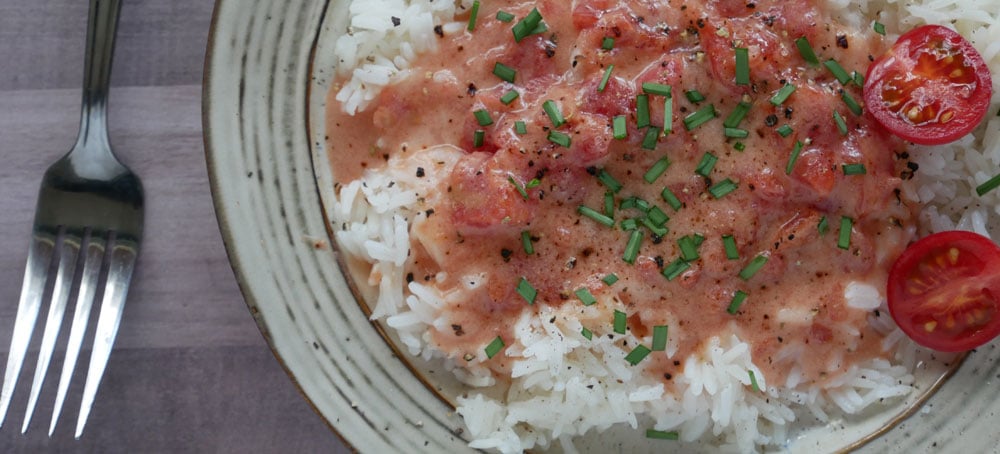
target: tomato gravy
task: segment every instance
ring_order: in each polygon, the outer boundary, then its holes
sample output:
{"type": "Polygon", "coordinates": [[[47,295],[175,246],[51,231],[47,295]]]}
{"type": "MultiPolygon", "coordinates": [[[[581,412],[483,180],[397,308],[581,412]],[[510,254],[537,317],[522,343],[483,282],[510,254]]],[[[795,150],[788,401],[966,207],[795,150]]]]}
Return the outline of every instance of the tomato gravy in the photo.
{"type": "MultiPolygon", "coordinates": [[[[626,312],[629,331],[641,340],[657,325],[668,325],[673,355],[651,355],[652,369],[666,381],[711,337],[735,333],[752,347],[752,356],[771,383],[783,383],[791,367],[786,352],[798,351],[794,359],[806,381],[818,382],[859,362],[882,355],[881,336],[869,326],[868,318],[889,315],[849,307],[843,293],[852,281],[884,289],[888,267],[915,235],[915,208],[900,198],[899,183],[911,174],[904,143],[889,136],[865,114],[857,115],[849,102],[862,99],[856,78],[840,82],[825,62],[832,60],[848,71],[862,73],[886,45],[877,33],[838,24],[833,14],[817,1],[544,0],[483,2],[474,31],[439,35],[436,53],[424,55],[406,78],[383,90],[366,110],[350,116],[340,111],[331,96],[327,121],[328,149],[338,181],[354,180],[392,160],[417,155],[445,143],[459,151],[439,169],[412,168],[432,188],[417,208],[427,218],[413,227],[414,244],[407,265],[408,279],[427,281],[462,296],[446,307],[453,329],[431,334],[436,346],[457,359],[480,350],[493,338],[513,339],[512,326],[521,315],[546,305],[575,316],[596,336],[613,335],[612,310],[626,312]],[[536,7],[548,29],[515,42],[510,28],[536,7]],[[644,82],[670,86],[672,95],[647,94],[650,124],[639,127],[638,105],[644,82]],[[651,205],[670,218],[654,231],[641,223],[651,205]],[[634,258],[626,260],[631,227],[631,218],[642,235],[634,258]],[[741,104],[750,106],[744,118],[728,130],[724,124],[741,104]],[[581,213],[581,206],[612,217],[613,228],[581,213]],[[497,62],[516,71],[513,83],[501,80],[494,72],[497,62]],[[819,62],[807,62],[796,43],[805,37],[819,62]],[[523,277],[537,293],[532,305],[517,290],[523,277]],[[586,307],[575,292],[584,287],[601,303],[586,307]],[[615,117],[624,116],[626,138],[614,138],[615,117]],[[566,121],[558,125],[544,108],[547,100],[566,121]],[[515,15],[514,23],[494,19],[498,9],[515,15]],[[749,65],[740,69],[736,49],[746,49],[749,65]],[[669,165],[661,174],[647,172],[665,157],[669,165]],[[699,111],[708,118],[703,124],[685,124],[699,111]],[[774,98],[787,84],[796,87],[784,100],[774,98]],[[736,73],[747,68],[749,83],[738,83],[736,73]],[[513,89],[519,96],[507,105],[501,99],[513,89]],[[488,112],[491,124],[478,120],[476,111],[488,112]],[[664,196],[665,188],[676,197],[677,209],[664,196]],[[696,259],[681,249],[695,243],[696,259]],[[763,265],[754,273],[746,270],[754,261],[763,265]],[[613,274],[618,280],[610,286],[603,280],[613,274]],[[737,257],[725,245],[733,239],[737,257]]],[[[501,354],[489,366],[499,373],[510,371],[501,354]]]]}

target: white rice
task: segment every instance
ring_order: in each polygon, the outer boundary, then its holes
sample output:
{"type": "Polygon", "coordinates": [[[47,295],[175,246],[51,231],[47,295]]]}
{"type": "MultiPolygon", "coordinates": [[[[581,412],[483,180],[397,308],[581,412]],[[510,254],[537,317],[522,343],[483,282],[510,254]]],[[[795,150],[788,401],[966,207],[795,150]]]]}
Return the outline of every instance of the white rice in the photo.
{"type": "MultiPolygon", "coordinates": [[[[510,387],[500,399],[473,391],[458,399],[458,412],[464,417],[473,447],[508,453],[556,445],[573,453],[572,437],[619,424],[668,431],[677,430],[684,441],[706,440],[725,452],[746,452],[785,444],[795,420],[830,421],[835,413],[856,414],[879,402],[912,394],[917,349],[887,316],[868,316],[872,326],[884,335],[883,350],[894,351],[891,361],[877,360],[854,366],[820,388],[804,383],[797,362],[802,346],[787,346],[773,360],[787,363],[790,371],[784,383],[768,383],[751,356],[749,346],[735,335],[711,339],[704,351],[681,360],[683,373],[673,378],[676,393],[668,393],[661,382],[644,373],[645,362],[630,368],[621,359],[634,346],[651,340],[631,335],[597,336],[588,342],[581,336],[582,321],[622,303],[610,300],[571,313],[541,304],[537,314],[523,314],[514,330],[515,339],[503,351],[513,372],[510,387]],[[751,392],[749,370],[754,371],[761,393],[751,392]]],[[[383,170],[366,172],[363,179],[342,186],[332,216],[341,250],[373,264],[368,284],[379,289],[372,316],[396,330],[403,345],[415,357],[443,360],[461,380],[474,388],[495,386],[496,381],[487,367],[484,349],[472,360],[449,357],[429,344],[431,330],[450,330],[447,315],[440,310],[458,295],[442,294],[432,283],[404,282],[404,268],[412,237],[437,196],[424,182],[437,180],[432,172],[446,172],[462,152],[451,147],[441,147],[407,159],[393,157],[383,170]],[[419,165],[431,172],[430,178],[416,179],[408,169],[419,165]]],[[[347,80],[336,95],[346,114],[363,110],[382,88],[406,76],[410,64],[419,54],[435,50],[435,25],[447,33],[458,32],[463,25],[452,21],[471,1],[395,0],[354,0],[350,28],[336,43],[340,72],[347,80]],[[388,17],[400,18],[398,27],[388,17]]],[[[920,166],[915,178],[905,184],[903,196],[927,205],[921,214],[924,233],[963,228],[996,237],[1000,223],[1000,190],[979,198],[974,188],[1000,171],[1000,119],[991,114],[985,127],[955,143],[933,147],[911,147],[911,159],[920,166]]],[[[836,10],[844,11],[842,20],[867,28],[876,17],[892,35],[926,22],[955,27],[977,47],[997,75],[1000,68],[1000,0],[929,0],[921,1],[829,0],[836,10]]],[[[887,313],[879,289],[853,282],[844,293],[849,305],[863,311],[887,313]]],[[[470,285],[482,285],[485,276],[472,276],[470,285]]],[[[668,358],[676,354],[676,345],[667,345],[668,358]]],[[[793,319],[799,315],[791,312],[777,315],[793,319]]],[[[829,368],[836,369],[840,362],[834,357],[829,368]]],[[[999,107],[995,98],[990,112],[999,107]]]]}

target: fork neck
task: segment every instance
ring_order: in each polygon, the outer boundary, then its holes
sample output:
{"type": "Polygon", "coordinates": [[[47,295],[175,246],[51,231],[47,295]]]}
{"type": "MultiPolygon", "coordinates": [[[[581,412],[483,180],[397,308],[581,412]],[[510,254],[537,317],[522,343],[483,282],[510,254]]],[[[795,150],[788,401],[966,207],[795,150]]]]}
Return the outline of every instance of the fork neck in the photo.
{"type": "Polygon", "coordinates": [[[99,153],[111,153],[110,149],[107,126],[107,103],[116,31],[121,7],[121,0],[91,0],[88,18],[88,28],[86,46],[81,122],[76,149],[99,153]]]}

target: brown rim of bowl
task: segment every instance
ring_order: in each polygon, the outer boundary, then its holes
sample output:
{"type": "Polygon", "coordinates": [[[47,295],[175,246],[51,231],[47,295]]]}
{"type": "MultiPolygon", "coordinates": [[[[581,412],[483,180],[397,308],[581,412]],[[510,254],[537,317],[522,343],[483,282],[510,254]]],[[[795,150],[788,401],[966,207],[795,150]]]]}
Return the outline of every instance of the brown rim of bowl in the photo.
{"type": "MultiPolygon", "coordinates": [[[[221,203],[218,195],[220,190],[217,184],[217,167],[211,152],[211,131],[208,113],[211,109],[210,83],[212,74],[211,62],[214,55],[214,46],[217,36],[220,5],[226,0],[216,0],[213,9],[203,66],[202,89],[202,118],[203,142],[210,188],[217,221],[223,241],[229,263],[245,303],[268,347],[272,354],[291,381],[296,390],[304,399],[312,410],[350,451],[359,452],[349,441],[320,411],[313,400],[305,392],[281,355],[275,348],[271,334],[265,320],[261,317],[256,299],[249,290],[243,269],[233,260],[235,253],[234,241],[230,233],[229,222],[225,206],[221,203]]],[[[313,39],[312,49],[314,50],[319,36],[318,29],[313,39]]],[[[324,17],[328,4],[328,0],[322,9],[324,17]]],[[[312,56],[310,56],[310,70],[307,74],[311,73],[312,56]]],[[[304,83],[309,84],[307,79],[304,83]]]]}

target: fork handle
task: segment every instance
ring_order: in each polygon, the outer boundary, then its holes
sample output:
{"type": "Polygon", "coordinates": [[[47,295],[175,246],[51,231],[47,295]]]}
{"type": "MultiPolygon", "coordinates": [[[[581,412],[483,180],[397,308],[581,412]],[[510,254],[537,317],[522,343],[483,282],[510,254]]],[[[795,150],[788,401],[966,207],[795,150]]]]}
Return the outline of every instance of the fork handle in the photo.
{"type": "Polygon", "coordinates": [[[81,123],[77,148],[102,149],[109,149],[109,147],[80,147],[98,141],[95,145],[109,145],[107,126],[107,102],[116,31],[121,7],[121,0],[91,0],[88,18],[88,28],[86,46],[83,92],[81,123]]]}

